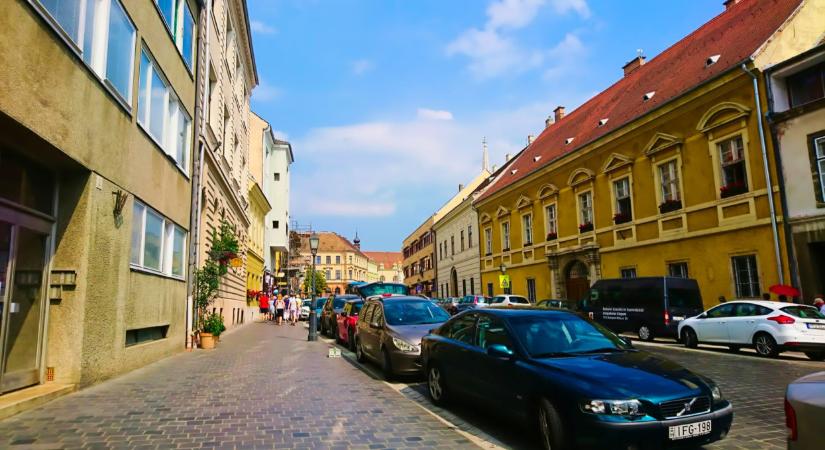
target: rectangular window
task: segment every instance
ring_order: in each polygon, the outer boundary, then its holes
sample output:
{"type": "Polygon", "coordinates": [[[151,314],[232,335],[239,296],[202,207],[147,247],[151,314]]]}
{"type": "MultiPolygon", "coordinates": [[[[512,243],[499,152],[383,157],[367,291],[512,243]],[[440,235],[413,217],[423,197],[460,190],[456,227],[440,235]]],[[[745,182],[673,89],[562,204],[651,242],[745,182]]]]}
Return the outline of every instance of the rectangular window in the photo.
{"type": "Polygon", "coordinates": [[[327,255],[325,259],[326,260],[326,264],[331,264],[331,256],[329,255],[327,255]]]}
{"type": "Polygon", "coordinates": [[[531,278],[527,278],[527,291],[528,299],[531,303],[535,303],[536,301],[536,284],[535,279],[531,278]]]}
{"type": "Polygon", "coordinates": [[[462,282],[462,296],[466,296],[467,294],[467,286],[466,279],[463,279],[462,282]]]}
{"type": "Polygon", "coordinates": [[[812,154],[814,166],[815,193],[816,197],[819,202],[825,202],[825,136],[814,138],[813,145],[814,149],[812,154]]]}
{"type": "Polygon", "coordinates": [[[273,222],[272,220],[272,225],[273,229],[278,229],[279,227],[279,222],[278,220],[274,220],[273,222]]]}
{"type": "Polygon", "coordinates": [[[486,255],[491,255],[492,253],[492,232],[491,228],[487,228],[484,230],[485,238],[485,251],[486,255]]]}
{"type": "Polygon", "coordinates": [[[510,248],[510,222],[503,222],[501,225],[502,235],[501,240],[502,238],[502,250],[507,252],[510,248]]]}
{"type": "Polygon", "coordinates": [[[475,295],[474,284],[474,279],[472,276],[470,279],[470,295],[475,295]]]}
{"type": "Polygon", "coordinates": [[[325,280],[331,280],[331,269],[326,269],[324,273],[325,273],[325,280]]]}
{"type": "Polygon", "coordinates": [[[335,273],[335,278],[336,280],[340,280],[341,278],[341,270],[336,270],[335,273]]]}
{"type": "Polygon", "coordinates": [[[164,339],[166,338],[169,326],[164,324],[163,326],[159,326],[144,328],[127,330],[125,336],[125,346],[127,347],[141,343],[164,339]]]}
{"type": "Polygon", "coordinates": [[[630,268],[624,268],[620,269],[621,277],[622,278],[629,279],[636,278],[636,270],[635,266],[630,268]]]}
{"type": "Polygon", "coordinates": [[[580,219],[580,227],[589,227],[592,231],[593,223],[593,215],[592,192],[588,191],[579,195],[580,219]]]}
{"type": "Polygon", "coordinates": [[[317,254],[315,258],[316,260],[316,264],[321,264],[321,256],[317,256],[317,254]]]}
{"type": "Polygon", "coordinates": [[[460,232],[460,250],[462,253],[465,249],[465,237],[464,232],[462,229],[460,232]]]}
{"type": "Polygon", "coordinates": [[[473,248],[473,244],[472,225],[468,226],[467,235],[468,233],[468,248],[473,248]]]}
{"type": "Polygon", "coordinates": [[[187,235],[186,231],[155,211],[136,200],[133,207],[133,213],[130,262],[132,266],[148,269],[177,277],[183,277],[185,272],[186,242],[187,235]]]}
{"type": "Polygon", "coordinates": [[[734,277],[735,289],[737,298],[758,298],[761,292],[760,288],[755,255],[745,255],[743,256],[735,256],[731,258],[732,268],[734,277]]]}
{"type": "Polygon", "coordinates": [[[533,241],[532,236],[533,236],[532,223],[532,214],[527,214],[522,217],[522,222],[523,244],[524,246],[531,245],[533,241]]]}
{"type": "Polygon", "coordinates": [[[666,266],[668,266],[668,275],[672,277],[685,278],[689,278],[688,271],[688,266],[686,262],[678,262],[676,263],[670,263],[666,266]]]}
{"type": "Polygon", "coordinates": [[[546,222],[546,231],[548,240],[555,239],[557,236],[557,217],[556,204],[552,204],[545,207],[546,222]]]}
{"type": "Polygon", "coordinates": [[[43,9],[60,27],[75,45],[85,63],[118,94],[127,105],[132,105],[132,79],[136,29],[118,0],[37,0],[43,9]]]}
{"type": "Polygon", "coordinates": [[[627,177],[613,182],[615,202],[615,208],[614,223],[623,223],[632,220],[631,198],[629,180],[627,177]]]}
{"type": "Polygon", "coordinates": [[[677,160],[672,160],[658,166],[660,180],[662,203],[665,204],[669,202],[678,202],[681,200],[677,167],[677,160]]]}
{"type": "Polygon", "coordinates": [[[786,82],[788,87],[790,106],[795,107],[825,97],[825,63],[822,63],[801,72],[788,77],[786,82]]]}
{"type": "Polygon", "coordinates": [[[280,173],[274,173],[274,181],[280,181],[280,173]]]}
{"type": "Polygon", "coordinates": [[[743,193],[748,191],[746,176],[746,164],[744,156],[744,151],[743,140],[741,136],[737,136],[717,143],[717,147],[720,156],[721,170],[721,184],[720,193],[723,198],[743,193]]]}
{"type": "Polygon", "coordinates": [[[451,251],[451,255],[452,257],[455,253],[455,241],[454,236],[452,236],[450,237],[451,251]]]}
{"type": "Polygon", "coordinates": [[[182,105],[157,68],[156,64],[144,49],[141,54],[138,114],[138,122],[154,140],[177,164],[183,171],[187,173],[191,143],[191,119],[184,109],[182,105]]]}
{"type": "Polygon", "coordinates": [[[489,282],[491,283],[487,283],[487,296],[489,297],[493,297],[494,293],[493,287],[493,283],[489,282]]]}
{"type": "Polygon", "coordinates": [[[335,258],[335,263],[337,264],[341,264],[341,257],[340,255],[336,255],[335,258]]]}
{"type": "Polygon", "coordinates": [[[187,66],[191,69],[194,56],[194,19],[188,4],[187,0],[156,0],[157,4],[168,30],[171,34],[177,48],[184,60],[187,66]]]}

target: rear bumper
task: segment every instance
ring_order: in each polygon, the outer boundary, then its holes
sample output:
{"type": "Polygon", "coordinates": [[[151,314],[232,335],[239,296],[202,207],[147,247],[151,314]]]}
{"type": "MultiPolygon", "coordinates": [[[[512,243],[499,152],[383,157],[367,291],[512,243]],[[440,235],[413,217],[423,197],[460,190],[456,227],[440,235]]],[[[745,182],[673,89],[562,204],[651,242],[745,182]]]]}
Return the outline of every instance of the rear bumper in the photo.
{"type": "Polygon", "coordinates": [[[733,408],[729,403],[724,408],[708,413],[681,419],[641,422],[606,422],[600,421],[590,416],[585,416],[590,420],[582,421],[582,426],[577,428],[576,446],[586,448],[637,448],[641,449],[650,448],[667,448],[696,447],[723,439],[729,432],[733,419],[733,408]],[[674,426],[699,422],[711,419],[711,432],[705,435],[672,441],[669,437],[669,427],[674,426]]]}

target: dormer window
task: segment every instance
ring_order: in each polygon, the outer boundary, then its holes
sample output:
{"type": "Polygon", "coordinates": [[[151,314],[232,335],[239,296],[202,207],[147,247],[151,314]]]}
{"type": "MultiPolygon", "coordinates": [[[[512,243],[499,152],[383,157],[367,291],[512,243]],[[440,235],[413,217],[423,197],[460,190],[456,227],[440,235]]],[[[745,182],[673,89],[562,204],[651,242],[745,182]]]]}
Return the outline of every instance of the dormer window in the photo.
{"type": "Polygon", "coordinates": [[[602,118],[598,123],[598,126],[601,127],[605,125],[608,121],[610,119],[606,118],[602,118]]]}
{"type": "Polygon", "coordinates": [[[536,156],[533,158],[534,162],[538,162],[541,158],[540,154],[539,156],[536,156]]]}
{"type": "Polygon", "coordinates": [[[654,97],[655,93],[655,91],[651,91],[643,95],[643,101],[648,101],[654,97]]]}
{"type": "Polygon", "coordinates": [[[565,141],[565,145],[567,145],[571,144],[574,140],[576,138],[572,137],[571,138],[567,138],[565,141]]]}
{"type": "Polygon", "coordinates": [[[717,54],[711,56],[706,59],[705,66],[708,67],[714,64],[719,60],[720,56],[721,55],[717,54]]]}
{"type": "Polygon", "coordinates": [[[515,169],[511,170],[511,175],[515,175],[517,173],[518,169],[515,169]]]}

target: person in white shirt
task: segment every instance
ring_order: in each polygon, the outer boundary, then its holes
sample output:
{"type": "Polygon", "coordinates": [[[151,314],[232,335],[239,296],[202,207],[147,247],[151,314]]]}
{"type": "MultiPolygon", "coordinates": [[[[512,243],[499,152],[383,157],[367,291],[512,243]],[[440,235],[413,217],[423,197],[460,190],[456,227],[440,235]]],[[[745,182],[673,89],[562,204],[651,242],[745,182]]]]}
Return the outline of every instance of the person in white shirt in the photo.
{"type": "Polygon", "coordinates": [[[819,309],[822,314],[825,314],[825,300],[822,295],[817,295],[813,303],[815,307],[819,309]]]}

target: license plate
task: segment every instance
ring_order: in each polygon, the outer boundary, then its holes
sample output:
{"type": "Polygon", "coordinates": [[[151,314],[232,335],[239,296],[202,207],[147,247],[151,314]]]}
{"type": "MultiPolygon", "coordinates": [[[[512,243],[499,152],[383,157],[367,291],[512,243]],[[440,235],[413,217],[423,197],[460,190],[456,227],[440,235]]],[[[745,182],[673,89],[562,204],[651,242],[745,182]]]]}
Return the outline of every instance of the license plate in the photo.
{"type": "Polygon", "coordinates": [[[711,432],[712,422],[709,420],[681,425],[671,426],[669,428],[669,440],[679,440],[708,434],[711,432]]]}
{"type": "Polygon", "coordinates": [[[818,329],[825,330],[825,324],[813,323],[808,323],[807,326],[810,329],[818,329]]]}
{"type": "Polygon", "coordinates": [[[672,320],[675,321],[681,321],[685,320],[685,316],[672,316],[672,320]]]}

